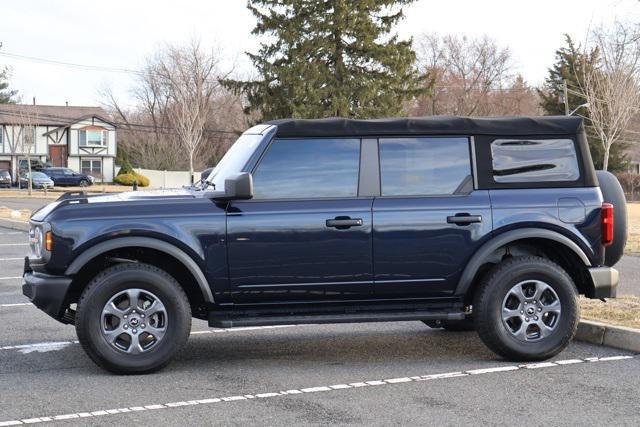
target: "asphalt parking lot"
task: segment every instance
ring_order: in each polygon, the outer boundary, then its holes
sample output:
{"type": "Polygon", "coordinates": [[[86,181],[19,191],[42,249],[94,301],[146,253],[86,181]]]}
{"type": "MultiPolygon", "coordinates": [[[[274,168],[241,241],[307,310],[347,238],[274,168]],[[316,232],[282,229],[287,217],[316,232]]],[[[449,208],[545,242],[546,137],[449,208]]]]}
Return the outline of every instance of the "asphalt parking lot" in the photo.
{"type": "MultiPolygon", "coordinates": [[[[114,376],[99,369],[87,358],[76,341],[74,327],[59,324],[29,304],[21,294],[22,259],[27,250],[26,233],[0,227],[0,426],[42,422],[58,425],[112,425],[118,423],[174,425],[256,425],[362,424],[479,425],[523,424],[530,425],[640,425],[640,356],[623,351],[576,342],[549,363],[521,365],[501,360],[483,346],[474,333],[451,333],[430,329],[418,322],[352,325],[303,325],[265,328],[209,329],[204,322],[194,321],[189,343],[178,359],[160,373],[144,376],[114,376]]],[[[624,261],[637,269],[637,257],[624,261]]]]}

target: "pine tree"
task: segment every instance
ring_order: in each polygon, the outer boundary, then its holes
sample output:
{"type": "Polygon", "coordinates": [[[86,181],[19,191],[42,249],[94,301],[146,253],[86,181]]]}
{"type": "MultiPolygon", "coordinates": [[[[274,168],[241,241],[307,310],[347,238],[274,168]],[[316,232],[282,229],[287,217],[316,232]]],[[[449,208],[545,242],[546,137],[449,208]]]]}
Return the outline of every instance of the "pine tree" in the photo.
{"type": "MultiPolygon", "coordinates": [[[[564,93],[564,81],[569,89],[567,98],[569,111],[572,111],[585,103],[585,99],[579,95],[581,84],[580,78],[584,75],[585,67],[593,68],[597,66],[598,58],[598,52],[594,50],[584,53],[575,44],[569,35],[565,35],[566,46],[562,47],[556,51],[556,62],[548,71],[548,76],[543,87],[539,92],[541,106],[548,115],[565,115],[564,93]]],[[[625,152],[627,144],[614,144],[611,148],[608,170],[613,171],[620,171],[626,169],[627,160],[625,152]]],[[[597,169],[602,169],[603,154],[604,148],[598,137],[587,128],[587,135],[592,158],[597,169]]],[[[589,124],[589,113],[588,108],[582,107],[576,113],[586,118],[585,123],[589,124]]]]}
{"type": "Polygon", "coordinates": [[[227,85],[245,93],[249,104],[247,112],[260,112],[262,120],[290,117],[306,118],[335,117],[364,118],[399,115],[402,111],[403,101],[426,91],[423,79],[415,69],[415,54],[411,47],[411,40],[401,40],[392,31],[394,26],[403,16],[403,7],[415,0],[249,0],[248,7],[257,19],[257,24],[252,33],[258,36],[267,36],[268,42],[263,42],[257,54],[248,54],[261,77],[256,81],[226,81],[227,85]]]}
{"type": "Polygon", "coordinates": [[[15,103],[14,97],[17,93],[17,91],[8,89],[9,84],[8,83],[8,68],[5,67],[4,69],[0,69],[0,104],[15,103]]]}

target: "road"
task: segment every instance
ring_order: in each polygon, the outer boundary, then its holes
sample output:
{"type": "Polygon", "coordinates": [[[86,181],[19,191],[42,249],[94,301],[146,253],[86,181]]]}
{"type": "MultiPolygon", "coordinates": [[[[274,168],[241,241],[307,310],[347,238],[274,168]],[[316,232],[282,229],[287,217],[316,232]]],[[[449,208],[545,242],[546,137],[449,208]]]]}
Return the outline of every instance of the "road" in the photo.
{"type": "Polygon", "coordinates": [[[365,424],[372,425],[411,424],[442,425],[514,424],[587,425],[639,425],[640,355],[577,342],[553,359],[556,363],[520,367],[497,357],[482,345],[475,333],[451,333],[430,329],[419,322],[349,325],[306,325],[272,328],[209,329],[203,321],[194,321],[191,339],[176,361],[160,373],[144,376],[115,376],[98,369],[85,355],[76,340],[74,328],[57,323],[25,301],[20,292],[21,258],[27,249],[25,233],[0,228],[0,426],[38,420],[57,425],[110,425],[121,423],[176,425],[265,425],[365,424]]]}

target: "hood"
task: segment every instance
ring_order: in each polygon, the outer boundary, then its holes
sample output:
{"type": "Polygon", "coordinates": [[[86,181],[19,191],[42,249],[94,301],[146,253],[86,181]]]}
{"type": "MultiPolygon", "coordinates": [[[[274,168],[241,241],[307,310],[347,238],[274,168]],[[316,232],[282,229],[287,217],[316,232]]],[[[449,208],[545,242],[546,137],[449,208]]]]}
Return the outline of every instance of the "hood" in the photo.
{"type": "Polygon", "coordinates": [[[197,193],[189,189],[182,189],[161,190],[145,191],[132,191],[120,193],[115,193],[92,195],[77,195],[66,193],[57,200],[41,208],[32,214],[31,219],[35,221],[44,221],[47,216],[59,207],[74,204],[87,203],[91,204],[136,201],[145,201],[143,200],[155,201],[165,199],[178,199],[193,198],[197,197],[197,193]]]}

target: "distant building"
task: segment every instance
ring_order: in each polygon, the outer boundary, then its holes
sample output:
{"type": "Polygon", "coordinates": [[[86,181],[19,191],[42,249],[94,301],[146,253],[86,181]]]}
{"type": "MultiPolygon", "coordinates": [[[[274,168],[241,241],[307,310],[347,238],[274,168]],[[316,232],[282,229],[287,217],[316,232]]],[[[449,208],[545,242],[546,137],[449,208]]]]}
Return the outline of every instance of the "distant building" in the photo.
{"type": "Polygon", "coordinates": [[[75,171],[93,175],[97,181],[112,182],[114,177],[115,160],[117,149],[116,125],[107,119],[107,114],[102,108],[96,107],[62,106],[4,104],[0,106],[0,169],[8,169],[15,180],[20,171],[20,165],[26,165],[26,153],[23,143],[24,125],[35,126],[37,121],[35,144],[31,149],[29,154],[31,158],[50,163],[52,166],[67,167],[75,171]]]}

